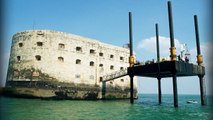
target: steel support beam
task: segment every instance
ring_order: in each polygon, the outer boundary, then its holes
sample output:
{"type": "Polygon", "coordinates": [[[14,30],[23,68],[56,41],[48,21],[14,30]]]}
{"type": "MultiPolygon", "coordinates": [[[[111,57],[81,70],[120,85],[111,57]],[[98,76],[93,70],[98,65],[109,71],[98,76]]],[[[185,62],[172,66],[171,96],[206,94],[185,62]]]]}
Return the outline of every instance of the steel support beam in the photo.
{"type": "Polygon", "coordinates": [[[200,87],[200,95],[201,101],[201,105],[204,105],[202,106],[206,105],[206,93],[205,89],[206,91],[205,84],[205,80],[203,76],[197,76],[199,77],[200,87]]]}
{"type": "Polygon", "coordinates": [[[158,99],[160,105],[161,103],[161,78],[158,78],[158,99]]]}
{"type": "Polygon", "coordinates": [[[173,95],[174,103],[174,107],[178,107],[178,97],[177,84],[177,78],[175,74],[173,74],[173,95]]]}
{"type": "Polygon", "coordinates": [[[130,76],[130,103],[132,103],[133,105],[134,101],[134,94],[133,81],[134,76],[130,76]]]}

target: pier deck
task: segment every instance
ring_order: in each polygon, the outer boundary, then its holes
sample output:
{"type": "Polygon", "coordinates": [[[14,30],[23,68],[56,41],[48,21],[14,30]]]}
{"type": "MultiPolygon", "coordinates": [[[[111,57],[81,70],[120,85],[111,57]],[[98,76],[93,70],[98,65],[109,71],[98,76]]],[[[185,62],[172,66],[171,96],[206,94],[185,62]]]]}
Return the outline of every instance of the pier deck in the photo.
{"type": "Polygon", "coordinates": [[[193,63],[188,63],[181,61],[164,61],[159,63],[155,63],[144,65],[142,65],[131,67],[128,68],[128,73],[129,75],[138,76],[146,77],[159,78],[157,77],[162,78],[171,77],[175,74],[177,77],[186,76],[197,76],[201,75],[201,76],[205,75],[205,67],[199,65],[191,64],[193,63]]]}

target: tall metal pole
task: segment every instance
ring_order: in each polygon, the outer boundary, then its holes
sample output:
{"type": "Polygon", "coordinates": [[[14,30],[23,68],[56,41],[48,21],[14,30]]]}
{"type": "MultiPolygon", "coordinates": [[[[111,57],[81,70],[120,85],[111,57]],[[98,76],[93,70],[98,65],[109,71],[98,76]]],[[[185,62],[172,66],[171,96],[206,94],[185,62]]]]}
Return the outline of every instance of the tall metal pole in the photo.
{"type": "Polygon", "coordinates": [[[176,50],[174,40],[174,36],[173,25],[172,10],[171,1],[168,1],[168,11],[169,23],[170,37],[170,47],[171,45],[170,52],[170,56],[172,61],[176,61],[176,50]]]}
{"type": "Polygon", "coordinates": [[[129,14],[129,40],[130,52],[130,56],[133,56],[133,51],[132,38],[132,15],[130,11],[129,14]]]}
{"type": "Polygon", "coordinates": [[[158,79],[158,99],[160,105],[161,103],[161,95],[162,97],[161,90],[161,78],[160,77],[156,78],[158,79]]]}
{"type": "Polygon", "coordinates": [[[199,75],[198,78],[199,76],[200,88],[200,95],[201,101],[201,105],[206,105],[206,92],[205,81],[204,76],[199,75]]]}
{"type": "Polygon", "coordinates": [[[155,24],[156,30],[156,41],[157,55],[158,71],[158,78],[157,76],[158,82],[158,99],[160,105],[161,103],[161,78],[159,77],[160,75],[160,63],[159,65],[160,59],[159,46],[159,37],[158,24],[155,24]]]}
{"type": "Polygon", "coordinates": [[[130,103],[134,103],[134,95],[133,82],[134,76],[130,75],[130,103]]]}
{"type": "MultiPolygon", "coordinates": [[[[196,39],[197,53],[197,62],[199,66],[202,66],[203,62],[203,57],[202,57],[200,48],[199,33],[198,24],[197,15],[194,15],[194,19],[195,31],[196,39]]],[[[201,101],[201,105],[206,105],[206,94],[205,89],[206,91],[205,84],[204,75],[198,75],[200,83],[200,93],[201,101]]]]}
{"type": "Polygon", "coordinates": [[[177,85],[177,81],[176,74],[173,74],[173,93],[174,97],[173,95],[174,99],[174,107],[178,107],[178,96],[177,85]]]}
{"type": "Polygon", "coordinates": [[[160,62],[160,58],[159,47],[159,37],[158,24],[155,24],[156,30],[156,41],[157,55],[157,62],[160,62]]]}
{"type": "MultiPolygon", "coordinates": [[[[168,1],[168,12],[169,22],[170,38],[170,46],[171,44],[170,53],[171,61],[176,61],[176,50],[174,42],[174,35],[173,26],[172,11],[171,1],[168,1]]],[[[174,107],[178,107],[178,99],[177,82],[176,73],[174,70],[173,75],[173,87],[174,107]]]]}
{"type": "Polygon", "coordinates": [[[197,15],[194,15],[194,21],[195,31],[196,41],[197,51],[197,55],[200,55],[201,53],[200,46],[199,33],[198,24],[197,15]]]}
{"type": "MultiPolygon", "coordinates": [[[[129,14],[129,39],[130,53],[129,61],[130,67],[134,67],[134,59],[133,52],[132,37],[132,15],[130,11],[129,14]]],[[[134,96],[133,95],[134,91],[133,84],[133,80],[134,76],[133,75],[129,75],[130,77],[130,103],[134,103],[134,96]]]]}

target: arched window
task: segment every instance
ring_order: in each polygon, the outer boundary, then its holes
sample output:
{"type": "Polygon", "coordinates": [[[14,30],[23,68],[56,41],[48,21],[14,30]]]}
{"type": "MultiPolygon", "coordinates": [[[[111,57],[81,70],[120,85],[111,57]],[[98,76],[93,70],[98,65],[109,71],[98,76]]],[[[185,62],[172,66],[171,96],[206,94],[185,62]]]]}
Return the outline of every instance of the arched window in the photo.
{"type": "Polygon", "coordinates": [[[20,61],[21,60],[21,56],[17,56],[17,61],[20,61]]]}
{"type": "Polygon", "coordinates": [[[59,49],[64,49],[65,48],[65,44],[61,43],[59,43],[58,46],[59,49]]]}
{"type": "Polygon", "coordinates": [[[58,61],[60,62],[64,62],[64,58],[62,57],[58,57],[58,61]]]}
{"type": "Polygon", "coordinates": [[[36,55],[35,57],[37,61],[41,61],[41,56],[40,55],[36,55]]]}
{"type": "Polygon", "coordinates": [[[81,60],[79,59],[77,59],[76,62],[76,64],[81,64],[81,60]]]}
{"type": "Polygon", "coordinates": [[[102,51],[101,53],[100,51],[99,56],[101,56],[102,58],[103,54],[102,51]]]}
{"type": "Polygon", "coordinates": [[[43,43],[41,42],[37,42],[37,46],[43,46],[43,43]]]}
{"type": "Polygon", "coordinates": [[[111,54],[110,57],[111,59],[114,58],[114,55],[111,54]]]}
{"type": "Polygon", "coordinates": [[[103,67],[103,64],[99,64],[99,67],[103,67]]]}
{"type": "Polygon", "coordinates": [[[94,49],[90,49],[90,54],[95,54],[95,50],[94,49]]]}
{"type": "Polygon", "coordinates": [[[78,52],[82,52],[82,48],[78,46],[76,48],[77,53],[78,52]]]}
{"type": "Polygon", "coordinates": [[[124,57],[120,56],[120,60],[123,61],[124,59],[124,57]]]}
{"type": "Polygon", "coordinates": [[[19,47],[23,47],[23,43],[19,43],[19,47]]]}
{"type": "Polygon", "coordinates": [[[94,66],[94,62],[92,60],[90,63],[90,66],[94,66]]]}
{"type": "Polygon", "coordinates": [[[99,80],[99,82],[102,82],[103,81],[103,77],[100,77],[99,80]]]}
{"type": "Polygon", "coordinates": [[[111,64],[110,69],[113,70],[114,68],[113,64],[112,66],[111,64]]]}

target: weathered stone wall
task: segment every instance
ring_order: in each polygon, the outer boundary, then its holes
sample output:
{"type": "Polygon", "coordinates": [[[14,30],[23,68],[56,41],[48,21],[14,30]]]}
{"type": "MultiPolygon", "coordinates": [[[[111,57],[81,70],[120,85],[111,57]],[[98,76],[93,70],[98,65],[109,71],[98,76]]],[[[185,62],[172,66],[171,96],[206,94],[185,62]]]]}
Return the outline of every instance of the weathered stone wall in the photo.
{"type": "MultiPolygon", "coordinates": [[[[86,84],[102,86],[100,81],[101,77],[107,74],[127,68],[129,64],[128,65],[129,50],[125,48],[115,46],[103,43],[93,39],[86,38],[79,36],[60,32],[47,30],[27,30],[29,31],[20,32],[14,35],[12,41],[11,52],[10,56],[8,74],[7,81],[35,81],[39,80],[46,81],[55,81],[68,83],[81,84],[86,84]]],[[[119,86],[123,89],[129,86],[129,77],[125,76],[112,81],[106,83],[112,86],[119,86]]],[[[137,84],[136,79],[134,83],[135,88],[137,88],[137,84]]]]}

